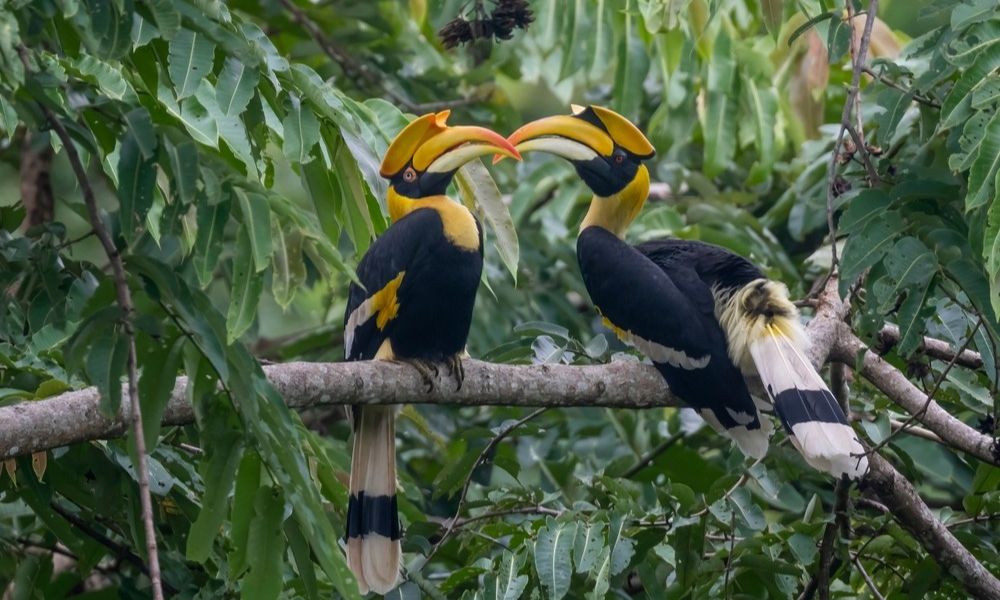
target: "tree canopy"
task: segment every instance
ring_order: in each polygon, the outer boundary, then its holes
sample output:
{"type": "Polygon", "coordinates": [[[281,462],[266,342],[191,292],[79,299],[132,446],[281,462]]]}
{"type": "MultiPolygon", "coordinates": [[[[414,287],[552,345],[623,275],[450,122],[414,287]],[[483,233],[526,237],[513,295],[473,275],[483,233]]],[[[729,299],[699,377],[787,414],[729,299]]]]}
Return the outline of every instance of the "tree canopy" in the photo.
{"type": "MultiPolygon", "coordinates": [[[[5,598],[150,597],[159,579],[166,597],[358,598],[342,552],[351,432],[338,406],[287,407],[288,396],[307,392],[274,381],[284,362],[340,362],[345,298],[359,258],[389,223],[379,162],[390,140],[416,114],[450,109],[452,123],[485,125],[506,135],[531,118],[568,112],[570,103],[607,105],[639,124],[656,148],[651,199],[627,235],[632,242],[670,236],[713,242],[745,256],[788,285],[819,329],[829,273],[838,271],[834,325],[843,320],[825,377],[849,407],[856,431],[920,493],[910,506],[941,527],[918,535],[909,512],[897,512],[880,485],[847,486],[809,468],[779,431],[765,460],[751,461],[675,401],[638,411],[594,406],[486,406],[469,396],[456,405],[406,405],[398,428],[399,505],[404,527],[404,583],[389,597],[487,599],[775,597],[988,597],[941,556],[940,539],[949,534],[988,572],[1000,573],[1000,446],[997,435],[1000,321],[1000,11],[995,0],[796,0],[378,0],[0,0],[0,416],[0,454],[0,582],[5,598]],[[13,417],[54,398],[66,399],[69,425],[142,412],[69,445],[49,441],[13,417]],[[96,409],[75,413],[68,392],[93,386],[96,409]]],[[[576,366],[629,362],[587,373],[612,387],[644,386],[635,354],[599,323],[577,271],[573,242],[590,195],[566,162],[534,154],[522,163],[468,164],[457,175],[452,195],[474,209],[485,224],[486,263],[469,342],[471,356],[492,363],[576,366]]],[[[555,387],[573,377],[551,375],[555,387]]]]}

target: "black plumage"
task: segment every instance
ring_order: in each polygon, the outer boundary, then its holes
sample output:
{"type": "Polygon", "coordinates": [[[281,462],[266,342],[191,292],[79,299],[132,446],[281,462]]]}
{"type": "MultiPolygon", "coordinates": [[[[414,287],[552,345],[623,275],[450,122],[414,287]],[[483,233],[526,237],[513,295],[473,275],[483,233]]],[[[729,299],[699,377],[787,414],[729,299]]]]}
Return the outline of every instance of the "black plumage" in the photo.
{"type": "Polygon", "coordinates": [[[358,277],[364,287],[351,283],[345,319],[345,330],[351,314],[374,293],[382,289],[400,273],[405,272],[396,294],[399,306],[397,315],[387,323],[384,329],[378,329],[376,318],[370,318],[354,330],[351,347],[345,349],[347,360],[368,360],[374,358],[383,342],[389,340],[392,345],[393,356],[398,359],[419,359],[439,362],[464,350],[471,322],[473,306],[483,267],[482,234],[479,224],[479,247],[472,251],[460,248],[447,239],[440,214],[432,208],[421,208],[413,211],[395,223],[373,243],[357,268],[358,277]]]}
{"type": "Polygon", "coordinates": [[[591,227],[582,231],[578,239],[577,250],[582,275],[591,298],[602,314],[615,326],[649,341],[683,352],[692,359],[709,357],[704,367],[694,368],[654,360],[654,364],[677,395],[696,410],[710,410],[724,428],[730,429],[741,425],[752,431],[762,427],[742,374],[729,358],[726,337],[714,313],[714,303],[710,286],[705,284],[695,268],[699,261],[695,260],[678,261],[679,253],[663,252],[653,254],[660,262],[645,253],[649,246],[633,247],[601,227],[591,227]]]}

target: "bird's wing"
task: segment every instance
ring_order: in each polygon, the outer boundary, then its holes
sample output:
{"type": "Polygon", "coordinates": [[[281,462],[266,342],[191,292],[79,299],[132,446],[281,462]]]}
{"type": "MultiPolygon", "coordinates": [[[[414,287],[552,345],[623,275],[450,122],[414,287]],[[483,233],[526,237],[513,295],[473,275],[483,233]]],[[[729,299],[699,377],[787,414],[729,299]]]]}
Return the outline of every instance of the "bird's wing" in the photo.
{"type": "Polygon", "coordinates": [[[701,281],[691,267],[677,264],[665,269],[609,233],[588,229],[581,234],[578,246],[582,274],[593,300],[610,326],[620,338],[636,347],[652,360],[675,393],[700,412],[713,427],[731,436],[748,456],[761,457],[766,451],[770,429],[761,420],[741,374],[729,359],[725,336],[715,317],[711,289],[701,281]]]}
{"type": "Polygon", "coordinates": [[[344,318],[344,335],[345,357],[348,361],[374,359],[392,330],[393,322],[399,310],[399,291],[406,276],[407,269],[422,257],[426,249],[425,243],[429,231],[440,228],[440,218],[433,210],[423,209],[412,212],[389,227],[370,247],[358,265],[356,272],[363,287],[354,282],[350,285],[348,302],[344,318]]]}

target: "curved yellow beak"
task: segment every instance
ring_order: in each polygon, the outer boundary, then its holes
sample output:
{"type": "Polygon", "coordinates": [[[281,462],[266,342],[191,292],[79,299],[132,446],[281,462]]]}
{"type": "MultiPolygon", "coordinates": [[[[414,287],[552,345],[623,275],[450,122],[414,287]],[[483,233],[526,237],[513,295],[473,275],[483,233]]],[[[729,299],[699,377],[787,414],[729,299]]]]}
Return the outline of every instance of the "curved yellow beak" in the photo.
{"type": "Polygon", "coordinates": [[[506,138],[487,128],[472,126],[456,126],[445,128],[422,143],[417,149],[412,158],[413,167],[419,171],[442,173],[453,171],[473,159],[494,153],[520,160],[522,155],[506,138]]]}
{"type": "Polygon", "coordinates": [[[393,140],[386,152],[380,170],[382,177],[391,178],[409,164],[419,171],[450,172],[477,157],[495,153],[520,160],[520,153],[503,136],[487,128],[468,126],[449,127],[446,123],[451,111],[446,110],[436,113],[428,113],[409,123],[393,140]]]}
{"type": "MultiPolygon", "coordinates": [[[[610,156],[614,149],[614,141],[607,133],[591,123],[569,115],[556,115],[535,120],[523,126],[506,138],[519,152],[538,151],[546,151],[571,160],[588,160],[597,156],[610,156]]],[[[498,154],[493,157],[495,163],[503,159],[503,155],[498,154]]]]}

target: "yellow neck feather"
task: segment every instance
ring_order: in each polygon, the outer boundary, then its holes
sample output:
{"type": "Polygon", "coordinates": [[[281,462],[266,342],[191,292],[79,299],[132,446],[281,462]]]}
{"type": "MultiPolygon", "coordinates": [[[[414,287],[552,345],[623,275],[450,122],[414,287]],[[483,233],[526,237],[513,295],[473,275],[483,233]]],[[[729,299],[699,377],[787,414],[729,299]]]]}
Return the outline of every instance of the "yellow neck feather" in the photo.
{"type": "Polygon", "coordinates": [[[387,198],[391,222],[396,222],[411,212],[421,208],[430,208],[438,212],[442,221],[445,236],[453,243],[461,248],[469,250],[478,250],[480,246],[478,228],[474,218],[467,208],[443,195],[432,196],[416,199],[410,198],[397,193],[394,188],[390,187],[387,198]]]}
{"type": "Polygon", "coordinates": [[[650,182],[648,171],[645,166],[640,166],[633,180],[621,191],[609,197],[594,196],[592,200],[588,211],[581,225],[581,230],[591,226],[597,226],[607,229],[619,237],[623,237],[629,225],[639,213],[648,195],[650,182]]]}

